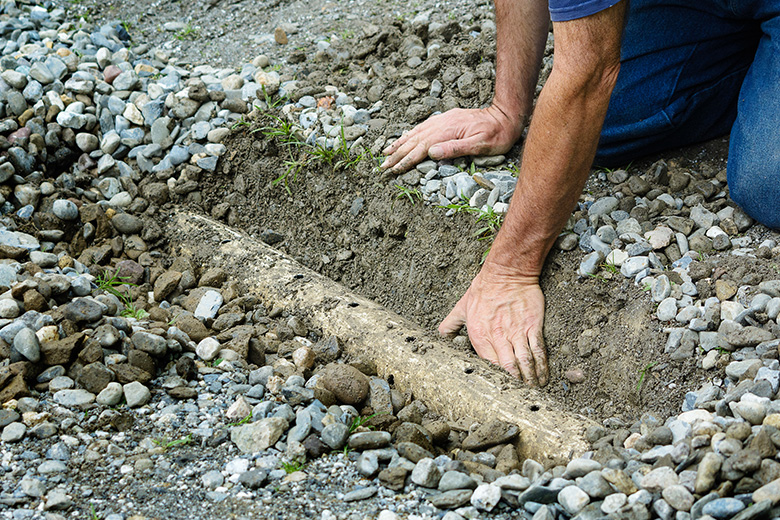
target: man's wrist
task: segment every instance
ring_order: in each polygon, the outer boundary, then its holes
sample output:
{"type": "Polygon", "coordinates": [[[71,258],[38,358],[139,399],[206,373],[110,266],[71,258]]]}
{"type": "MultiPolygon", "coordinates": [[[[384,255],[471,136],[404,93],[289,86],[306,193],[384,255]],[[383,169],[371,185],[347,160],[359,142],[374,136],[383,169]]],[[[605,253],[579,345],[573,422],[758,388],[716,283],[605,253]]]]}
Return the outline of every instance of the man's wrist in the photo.
{"type": "Polygon", "coordinates": [[[523,130],[530,120],[530,115],[525,111],[516,103],[510,103],[503,101],[496,95],[488,109],[499,122],[506,128],[512,130],[512,134],[519,138],[523,130]]]}

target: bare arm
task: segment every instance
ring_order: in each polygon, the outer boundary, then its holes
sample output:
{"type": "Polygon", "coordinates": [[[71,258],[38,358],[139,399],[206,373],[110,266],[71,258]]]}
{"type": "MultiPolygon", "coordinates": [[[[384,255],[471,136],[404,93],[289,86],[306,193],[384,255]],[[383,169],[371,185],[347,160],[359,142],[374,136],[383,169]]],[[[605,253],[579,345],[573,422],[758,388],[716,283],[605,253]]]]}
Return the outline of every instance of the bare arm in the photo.
{"type": "Polygon", "coordinates": [[[481,270],[466,293],[439,328],[442,333],[452,333],[465,323],[475,349],[482,357],[496,362],[515,375],[519,373],[531,384],[546,384],[548,371],[542,333],[544,301],[537,281],[545,258],[578,198],[588,175],[619,68],[621,36],[626,6],[622,3],[587,18],[554,24],[556,46],[553,70],[539,98],[526,143],[518,184],[506,219],[481,270]]]}
{"type": "Polygon", "coordinates": [[[547,2],[543,0],[496,0],[497,41],[496,82],[494,98],[490,107],[482,110],[469,110],[457,109],[432,117],[396,141],[383,152],[389,156],[381,166],[399,172],[407,170],[430,155],[434,160],[472,154],[490,154],[505,153],[518,140],[532,110],[534,92],[545,44],[549,21],[547,2]]]}

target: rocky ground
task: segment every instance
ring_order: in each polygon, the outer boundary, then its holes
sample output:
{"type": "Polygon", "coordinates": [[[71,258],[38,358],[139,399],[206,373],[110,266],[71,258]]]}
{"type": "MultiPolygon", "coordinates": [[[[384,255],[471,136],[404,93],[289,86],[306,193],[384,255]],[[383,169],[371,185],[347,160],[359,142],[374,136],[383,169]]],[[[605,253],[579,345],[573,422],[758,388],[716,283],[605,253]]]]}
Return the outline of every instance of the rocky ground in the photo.
{"type": "MultiPolygon", "coordinates": [[[[497,421],[482,424],[446,421],[380,377],[366,359],[344,359],[338,337],[325,337],[295,313],[246,293],[227,267],[206,264],[175,250],[162,230],[175,206],[223,220],[351,287],[429,326],[443,316],[469,283],[498,225],[516,184],[518,153],[440,163],[429,161],[397,179],[376,170],[378,151],[405,129],[438,110],[485,104],[492,94],[495,25],[489,4],[432,4],[245,2],[26,3],[5,0],[0,6],[0,191],[3,217],[0,232],[0,470],[0,515],[5,518],[266,518],[557,518],[768,518],[780,516],[780,416],[778,351],[780,299],[777,235],[755,223],[728,200],[723,140],[638,163],[626,169],[596,171],[546,267],[544,281],[553,381],[547,390],[565,406],[601,421],[586,433],[592,450],[562,466],[517,458],[517,426],[497,421]]],[[[539,85],[552,67],[549,46],[539,85]]],[[[469,348],[462,336],[452,348],[469,348]]]]}

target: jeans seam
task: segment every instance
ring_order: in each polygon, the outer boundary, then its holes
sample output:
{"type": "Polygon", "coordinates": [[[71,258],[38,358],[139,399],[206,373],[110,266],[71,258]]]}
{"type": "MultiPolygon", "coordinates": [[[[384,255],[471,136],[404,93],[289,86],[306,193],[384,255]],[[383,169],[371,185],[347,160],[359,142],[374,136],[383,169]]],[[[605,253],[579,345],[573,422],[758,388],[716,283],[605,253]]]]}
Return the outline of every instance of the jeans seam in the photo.
{"type": "Polygon", "coordinates": [[[677,90],[678,85],[683,72],[691,60],[694,54],[700,45],[699,43],[696,43],[691,50],[682,65],[680,66],[674,81],[674,85],[671,90],[669,95],[665,101],[664,105],[669,106],[677,90]]]}
{"type": "MultiPolygon", "coordinates": [[[[713,89],[716,88],[723,83],[729,80],[738,74],[745,74],[746,69],[750,69],[750,65],[732,71],[718,80],[718,81],[704,88],[699,89],[686,96],[688,103],[695,97],[713,89]]],[[[670,123],[671,128],[675,129],[679,127],[680,123],[675,122],[667,111],[671,103],[667,103],[667,106],[662,109],[663,112],[670,123]]],[[[741,91],[741,84],[739,89],[741,91]]]]}

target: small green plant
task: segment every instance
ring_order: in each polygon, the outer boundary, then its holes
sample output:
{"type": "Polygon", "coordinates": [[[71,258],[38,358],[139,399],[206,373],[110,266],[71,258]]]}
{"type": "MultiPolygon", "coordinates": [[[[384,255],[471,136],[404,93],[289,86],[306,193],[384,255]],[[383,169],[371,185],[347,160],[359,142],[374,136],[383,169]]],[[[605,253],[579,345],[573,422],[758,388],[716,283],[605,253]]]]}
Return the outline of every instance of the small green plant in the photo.
{"type": "Polygon", "coordinates": [[[134,285],[126,281],[131,277],[119,277],[119,269],[110,275],[108,271],[104,272],[95,279],[95,283],[98,288],[115,296],[120,299],[124,299],[126,295],[118,290],[117,287],[125,287],[134,285]]]}
{"type": "Polygon", "coordinates": [[[225,359],[221,358],[216,358],[211,362],[211,366],[214,367],[216,367],[225,359]]]}
{"type": "Polygon", "coordinates": [[[608,283],[608,280],[602,276],[597,274],[588,274],[588,277],[599,281],[603,283],[608,283]]]}
{"type": "Polygon", "coordinates": [[[247,127],[251,126],[251,123],[245,119],[243,115],[231,126],[231,130],[235,130],[242,127],[247,127]]]}
{"type": "Polygon", "coordinates": [[[127,282],[130,277],[120,277],[118,270],[111,274],[104,272],[94,280],[98,288],[117,297],[125,307],[119,314],[124,317],[131,317],[139,320],[147,318],[149,315],[147,311],[137,307],[133,304],[131,294],[119,290],[118,287],[134,287],[137,285],[127,282]]]}
{"type": "Polygon", "coordinates": [[[355,37],[355,35],[354,31],[348,29],[348,30],[343,31],[341,34],[341,38],[344,39],[351,39],[355,37]]]}
{"type": "Polygon", "coordinates": [[[242,425],[247,423],[251,421],[252,417],[251,411],[248,415],[241,419],[237,421],[230,423],[227,424],[228,427],[233,427],[242,425]]]}
{"type": "Polygon", "coordinates": [[[173,36],[177,39],[181,41],[187,38],[194,39],[197,37],[197,29],[195,28],[188,22],[183,29],[182,29],[173,36]]]}
{"type": "MultiPolygon", "coordinates": [[[[121,25],[126,32],[127,32],[128,36],[130,36],[131,27],[131,23],[127,21],[120,21],[121,25]]],[[[130,41],[132,42],[132,37],[130,37],[130,41]]]]}
{"type": "Polygon", "coordinates": [[[414,188],[410,188],[397,184],[396,183],[395,187],[399,192],[396,196],[397,200],[405,197],[409,200],[412,205],[414,205],[416,201],[423,201],[423,196],[419,189],[414,188]]]}
{"type": "Polygon", "coordinates": [[[637,392],[640,392],[644,381],[648,373],[654,366],[658,364],[658,362],[649,362],[644,368],[639,371],[639,379],[637,385],[637,392]]]}
{"type": "MultiPolygon", "coordinates": [[[[468,198],[461,194],[461,198],[458,202],[442,206],[437,206],[443,209],[452,210],[456,213],[464,212],[476,215],[476,222],[484,225],[472,234],[479,240],[492,240],[497,233],[503,221],[504,216],[495,212],[493,208],[489,207],[485,210],[471,206],[468,198]]],[[[481,264],[484,263],[490,251],[489,247],[483,254],[481,260],[481,264]]]]}
{"type": "Polygon", "coordinates": [[[166,450],[172,448],[187,445],[192,442],[192,432],[186,436],[175,440],[170,441],[164,437],[161,439],[157,439],[153,441],[156,444],[166,450]]]}
{"type": "Polygon", "coordinates": [[[133,303],[129,301],[125,301],[125,308],[121,311],[120,316],[125,317],[130,317],[139,320],[145,319],[149,317],[149,313],[145,310],[141,308],[137,307],[133,303]]]}
{"type": "Polygon", "coordinates": [[[282,462],[282,467],[286,472],[288,474],[294,473],[294,472],[302,470],[304,466],[301,462],[297,461],[292,461],[290,462],[282,462]]]}
{"type": "MultiPolygon", "coordinates": [[[[361,427],[370,420],[375,417],[384,413],[385,412],[375,413],[371,415],[364,417],[354,417],[349,429],[350,434],[357,430],[357,429],[361,427]]],[[[373,428],[372,426],[368,426],[369,429],[373,428]]]]}
{"type": "Polygon", "coordinates": [[[90,503],[90,520],[100,520],[100,517],[95,508],[94,504],[90,503]]]}
{"type": "Polygon", "coordinates": [[[610,262],[604,262],[606,263],[602,264],[602,268],[614,274],[618,274],[619,273],[619,269],[614,263],[610,262]]]}
{"type": "Polygon", "coordinates": [[[650,283],[646,282],[643,287],[642,290],[644,292],[650,292],[652,289],[652,287],[650,283]]]}

